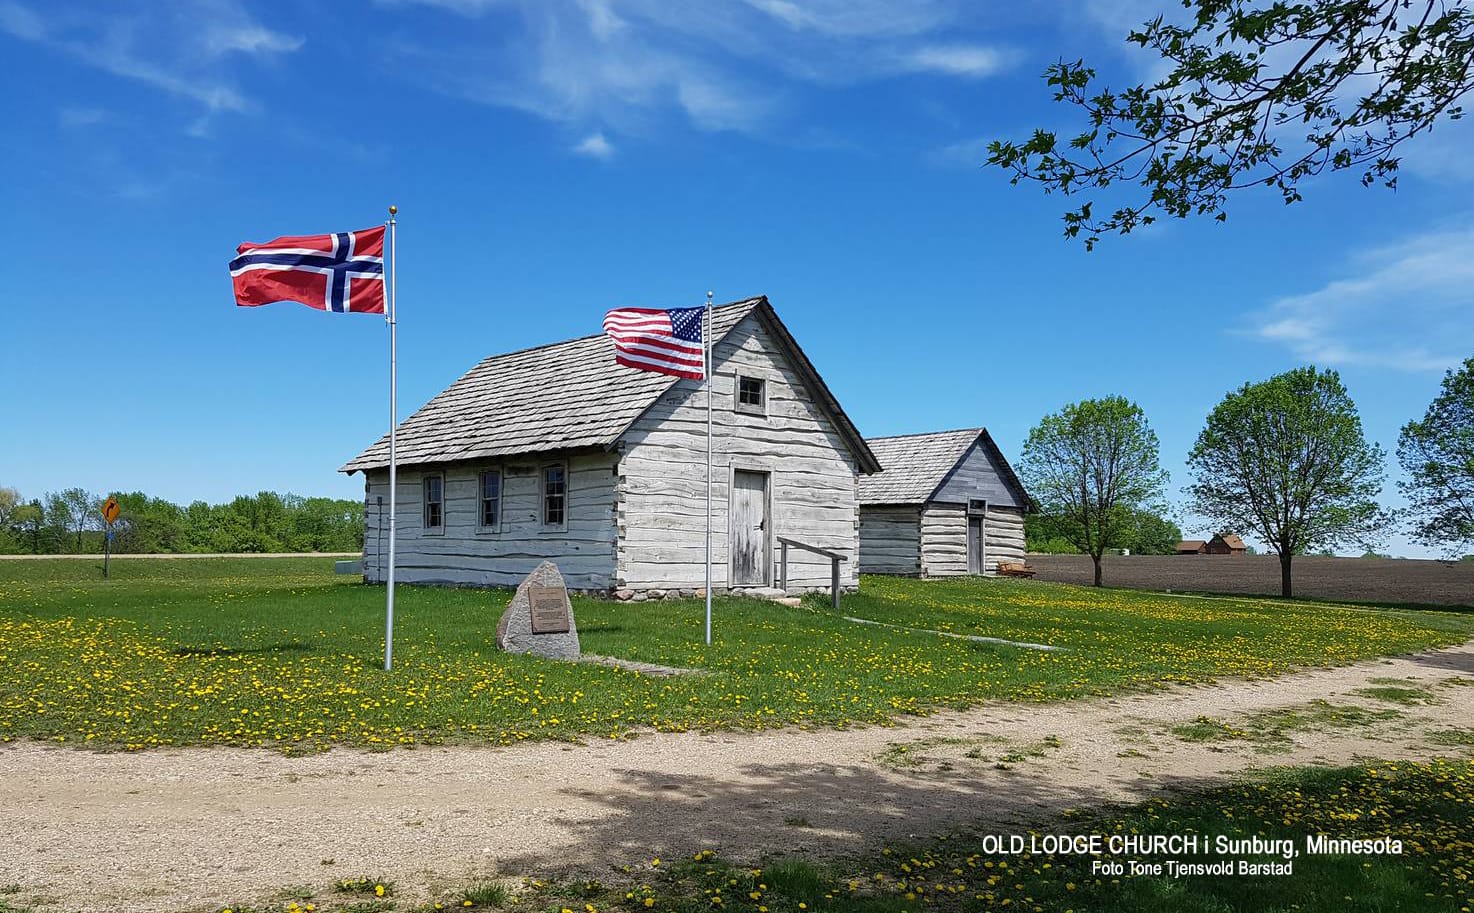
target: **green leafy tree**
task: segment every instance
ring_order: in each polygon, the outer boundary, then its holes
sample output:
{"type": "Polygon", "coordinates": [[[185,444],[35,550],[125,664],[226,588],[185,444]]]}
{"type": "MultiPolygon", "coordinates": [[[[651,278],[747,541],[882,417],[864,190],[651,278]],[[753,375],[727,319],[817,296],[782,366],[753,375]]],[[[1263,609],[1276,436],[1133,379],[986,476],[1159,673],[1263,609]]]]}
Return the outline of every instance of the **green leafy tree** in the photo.
{"type": "MultiPolygon", "coordinates": [[[[198,500],[183,508],[167,500],[137,491],[110,493],[119,502],[120,514],[114,525],[114,551],[120,553],[160,553],[300,551],[352,552],[362,549],[364,533],[363,503],[353,499],[307,498],[264,491],[215,506],[198,500]]],[[[99,499],[78,488],[49,494],[41,501],[10,503],[11,489],[0,489],[0,550],[26,550],[34,553],[97,550],[102,522],[99,499]]]]}
{"type": "Polygon", "coordinates": [[[1046,416],[1030,433],[1023,450],[1020,466],[1025,485],[1038,502],[1042,512],[1056,519],[1058,533],[1082,552],[1093,557],[1095,586],[1102,586],[1101,558],[1107,549],[1121,547],[1131,527],[1130,512],[1153,504],[1160,496],[1168,478],[1159,465],[1158,440],[1139,406],[1121,397],[1114,396],[1071,404],[1058,413],[1046,416]]]}
{"type": "Polygon", "coordinates": [[[12,525],[14,511],[20,504],[24,503],[19,493],[16,489],[8,487],[0,487],[0,528],[8,528],[12,525]]]}
{"type": "Polygon", "coordinates": [[[1420,542],[1443,549],[1452,557],[1474,542],[1474,358],[1469,358],[1458,371],[1447,371],[1440,390],[1421,420],[1403,426],[1397,448],[1397,459],[1408,477],[1398,485],[1410,503],[1406,513],[1413,519],[1413,536],[1420,542]]]}
{"type": "Polygon", "coordinates": [[[318,498],[300,498],[292,495],[287,501],[292,517],[292,526],[289,536],[290,547],[297,551],[359,551],[363,546],[364,514],[363,502],[357,500],[318,498]]]}
{"type": "Polygon", "coordinates": [[[1283,597],[1292,596],[1292,560],[1295,555],[1348,542],[1366,545],[1387,518],[1376,502],[1382,486],[1384,456],[1380,448],[1366,441],[1358,413],[1336,372],[1306,366],[1233,391],[1212,411],[1189,456],[1188,465],[1195,478],[1190,488],[1194,512],[1225,529],[1251,530],[1280,557],[1283,597]]]}
{"type": "Polygon", "coordinates": [[[116,492],[111,495],[118,501],[121,515],[114,525],[116,534],[114,549],[119,552],[132,553],[172,553],[185,551],[185,535],[184,512],[180,507],[164,499],[149,496],[142,492],[116,492]]]}
{"type": "Polygon", "coordinates": [[[20,538],[22,547],[29,549],[32,554],[40,554],[42,550],[42,539],[46,529],[44,509],[41,501],[34,499],[29,502],[17,505],[12,514],[12,524],[20,538]]]}
{"type": "Polygon", "coordinates": [[[0,551],[6,551],[12,548],[16,533],[16,523],[15,516],[17,509],[25,504],[16,488],[0,487],[0,551]]]}
{"type": "Polygon", "coordinates": [[[1037,511],[1026,514],[1024,520],[1026,548],[1029,552],[1049,554],[1079,553],[1079,549],[1065,536],[1060,518],[1037,511]]]}
{"type": "MultiPolygon", "coordinates": [[[[1136,554],[1173,554],[1182,538],[1181,530],[1172,520],[1150,509],[1133,509],[1124,511],[1119,546],[1136,554]]],[[[1026,548],[1031,552],[1051,554],[1064,553],[1081,553],[1079,548],[1069,539],[1064,531],[1067,522],[1058,517],[1041,513],[1031,513],[1025,517],[1026,548]]]]}
{"type": "Polygon", "coordinates": [[[1403,143],[1463,114],[1457,103],[1474,85],[1474,13],[1464,3],[1445,0],[1308,0],[1264,3],[1253,0],[1183,0],[1183,25],[1157,16],[1126,39],[1160,58],[1166,74],[1154,81],[1114,90],[1097,84],[1097,72],[1082,61],[1056,63],[1045,72],[1056,101],[1077,109],[1083,122],[1077,134],[1063,141],[1042,128],[1022,142],[996,141],[990,144],[987,163],[1009,171],[1015,184],[1027,181],[1066,195],[1087,195],[1085,201],[1064,215],[1066,237],[1083,236],[1088,249],[1105,233],[1125,234],[1162,216],[1206,215],[1223,221],[1230,194],[1255,186],[1272,189],[1288,204],[1301,200],[1300,183],[1324,172],[1358,171],[1362,183],[1395,186],[1403,143]],[[1117,202],[1095,209],[1094,194],[1123,189],[1117,202]]]}
{"type": "Polygon", "coordinates": [[[70,488],[57,493],[48,492],[45,496],[45,513],[47,524],[60,534],[74,540],[74,554],[84,554],[84,533],[99,528],[102,521],[100,514],[100,499],[81,488],[70,488]]]}
{"type": "Polygon", "coordinates": [[[1127,516],[1127,530],[1124,535],[1125,542],[1122,547],[1130,549],[1132,553],[1146,555],[1166,555],[1175,554],[1177,545],[1183,539],[1179,525],[1157,512],[1144,509],[1130,510],[1127,516]]]}
{"type": "Polygon", "coordinates": [[[184,543],[181,550],[196,552],[207,552],[216,550],[213,539],[217,510],[205,501],[197,500],[190,503],[184,510],[184,543]]]}

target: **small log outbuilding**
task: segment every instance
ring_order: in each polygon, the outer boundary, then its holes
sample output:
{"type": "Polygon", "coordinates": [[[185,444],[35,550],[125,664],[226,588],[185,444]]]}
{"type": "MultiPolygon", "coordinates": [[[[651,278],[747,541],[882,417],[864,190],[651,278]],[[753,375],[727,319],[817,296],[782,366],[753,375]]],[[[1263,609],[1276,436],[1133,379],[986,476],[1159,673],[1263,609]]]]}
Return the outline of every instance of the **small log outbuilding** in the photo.
{"type": "Polygon", "coordinates": [[[860,478],[860,565],[864,573],[928,576],[995,574],[998,562],[1022,561],[1025,554],[1024,515],[1032,503],[1022,484],[985,428],[868,439],[884,471],[860,478]]]}
{"type": "MultiPolygon", "coordinates": [[[[545,559],[555,562],[571,588],[632,598],[692,594],[705,580],[707,395],[702,383],[618,366],[610,339],[597,335],[487,358],[398,426],[397,579],[408,583],[513,586],[545,559]]],[[[780,537],[843,555],[841,587],[858,585],[859,507],[856,476],[880,469],[875,456],[764,296],[713,309],[713,588],[771,590],[779,572],[775,559],[780,537]]],[[[386,574],[388,435],[341,468],[366,474],[365,579],[379,583],[386,574]]],[[[788,584],[794,592],[831,589],[831,562],[824,556],[795,548],[789,557],[788,584]]]]}

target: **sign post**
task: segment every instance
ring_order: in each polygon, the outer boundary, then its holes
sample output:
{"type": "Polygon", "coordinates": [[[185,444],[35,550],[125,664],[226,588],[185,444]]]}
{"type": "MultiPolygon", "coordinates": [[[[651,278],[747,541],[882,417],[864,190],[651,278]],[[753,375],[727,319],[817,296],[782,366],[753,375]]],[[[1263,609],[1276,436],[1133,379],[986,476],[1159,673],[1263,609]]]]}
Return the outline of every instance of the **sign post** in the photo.
{"type": "Polygon", "coordinates": [[[113,538],[113,524],[120,514],[120,507],[115,498],[110,496],[102,506],[101,511],[105,524],[104,579],[109,579],[110,549],[113,538]]]}

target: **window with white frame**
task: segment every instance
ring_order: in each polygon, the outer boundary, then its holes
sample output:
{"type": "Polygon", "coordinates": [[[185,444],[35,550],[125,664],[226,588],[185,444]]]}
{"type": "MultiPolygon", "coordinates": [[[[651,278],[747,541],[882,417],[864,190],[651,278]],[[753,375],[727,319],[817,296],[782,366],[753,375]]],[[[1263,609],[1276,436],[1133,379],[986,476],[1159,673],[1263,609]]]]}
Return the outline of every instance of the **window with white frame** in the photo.
{"type": "Polygon", "coordinates": [[[766,408],[766,394],[764,379],[738,375],[737,380],[737,393],[736,406],[738,411],[757,413],[764,413],[766,408]]]}
{"type": "Polygon", "coordinates": [[[444,480],[442,475],[425,475],[423,482],[423,524],[426,531],[443,531],[445,518],[444,511],[444,480]]]}
{"type": "Polygon", "coordinates": [[[480,473],[478,482],[479,526],[485,530],[495,529],[499,527],[502,492],[502,476],[500,470],[489,470],[480,473]]]}
{"type": "Polygon", "coordinates": [[[551,527],[563,527],[566,523],[567,493],[567,467],[563,464],[550,464],[543,468],[543,525],[551,527]]]}

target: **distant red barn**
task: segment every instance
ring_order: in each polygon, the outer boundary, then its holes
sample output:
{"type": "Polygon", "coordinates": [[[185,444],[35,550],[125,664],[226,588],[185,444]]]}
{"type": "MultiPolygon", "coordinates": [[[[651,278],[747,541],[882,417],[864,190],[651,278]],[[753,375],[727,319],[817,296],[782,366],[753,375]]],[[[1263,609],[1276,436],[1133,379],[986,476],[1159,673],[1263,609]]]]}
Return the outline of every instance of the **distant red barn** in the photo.
{"type": "Polygon", "coordinates": [[[1240,536],[1230,533],[1222,533],[1214,536],[1205,546],[1205,553],[1215,555],[1243,555],[1247,553],[1247,548],[1240,536]]]}

